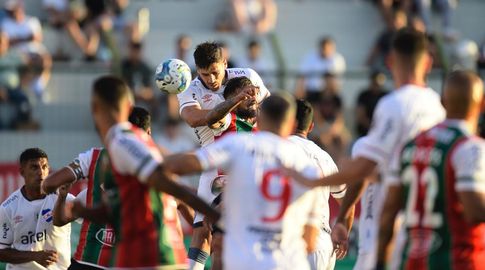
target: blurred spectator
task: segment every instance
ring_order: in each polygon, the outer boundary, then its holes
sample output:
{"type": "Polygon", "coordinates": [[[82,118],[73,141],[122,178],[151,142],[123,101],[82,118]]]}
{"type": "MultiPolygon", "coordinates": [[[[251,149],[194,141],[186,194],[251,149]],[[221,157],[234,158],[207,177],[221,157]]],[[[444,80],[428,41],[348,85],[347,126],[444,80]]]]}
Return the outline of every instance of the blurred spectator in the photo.
{"type": "Polygon", "coordinates": [[[56,32],[57,36],[57,45],[52,57],[56,61],[61,61],[70,60],[71,56],[67,50],[66,52],[66,45],[63,41],[64,30],[66,30],[76,45],[83,51],[86,45],[86,40],[78,22],[75,18],[75,12],[71,12],[71,9],[69,0],[43,0],[43,6],[47,13],[47,18],[48,22],[56,32]]]}
{"type": "Polygon", "coordinates": [[[218,16],[219,21],[216,22],[216,28],[220,31],[237,31],[255,35],[265,34],[272,31],[276,25],[277,13],[277,7],[274,0],[228,0],[230,3],[230,8],[225,10],[222,16],[218,16]]]}
{"type": "Polygon", "coordinates": [[[477,66],[476,64],[480,58],[479,53],[479,48],[477,44],[472,40],[467,39],[463,39],[458,41],[453,44],[453,48],[450,59],[451,61],[450,65],[452,70],[457,69],[462,69],[475,70],[477,66]]]}
{"type": "Polygon", "coordinates": [[[192,41],[192,40],[188,35],[182,34],[177,37],[176,42],[175,52],[173,56],[171,57],[184,61],[190,67],[193,74],[194,76],[196,69],[194,59],[191,53],[192,41]]]}
{"type": "Polygon", "coordinates": [[[346,68],[343,56],[336,52],[336,46],[334,40],[330,37],[323,37],[320,42],[318,50],[307,55],[302,62],[300,69],[300,76],[298,79],[296,87],[296,96],[299,98],[305,98],[311,102],[319,99],[321,90],[325,87],[324,82],[322,82],[322,76],[326,73],[330,72],[338,76],[342,75],[346,68]]]}
{"type": "Polygon", "coordinates": [[[19,70],[22,70],[22,74],[26,73],[20,68],[27,65],[27,59],[21,54],[13,50],[8,50],[8,37],[4,34],[0,32],[0,103],[6,102],[12,105],[14,110],[14,115],[6,121],[9,123],[0,123],[0,129],[5,127],[12,128],[17,128],[30,122],[31,122],[31,105],[27,96],[21,88],[19,70]]]}
{"type": "MultiPolygon", "coordinates": [[[[373,2],[378,6],[379,10],[387,28],[393,28],[394,22],[394,16],[393,12],[397,10],[400,10],[404,12],[404,14],[410,14],[411,9],[415,1],[413,0],[370,0],[373,2]]],[[[416,1],[420,1],[422,0],[418,0],[416,1]]]]}
{"type": "MultiPolygon", "coordinates": [[[[184,152],[196,149],[199,145],[193,140],[184,134],[180,120],[172,118],[167,118],[163,125],[163,134],[154,137],[155,142],[161,147],[162,154],[165,155],[172,153],[177,153],[184,152]]],[[[180,178],[184,184],[189,184],[194,185],[198,179],[198,177],[194,179],[194,176],[185,176],[180,178]]]]}
{"type": "Polygon", "coordinates": [[[407,18],[406,14],[402,11],[399,10],[394,12],[391,26],[386,28],[378,37],[375,42],[367,58],[366,63],[367,66],[371,67],[372,70],[378,70],[382,71],[386,69],[385,61],[391,49],[392,40],[395,33],[400,29],[406,27],[407,23],[407,18]]]}
{"type": "Polygon", "coordinates": [[[50,71],[52,63],[51,57],[44,45],[42,43],[42,31],[40,23],[37,18],[26,15],[24,9],[23,1],[19,0],[7,0],[5,3],[5,8],[8,16],[2,22],[1,27],[3,32],[8,35],[10,47],[28,55],[30,63],[40,70],[36,70],[36,78],[30,87],[34,92],[37,98],[42,100],[45,88],[50,77],[50,71]]]}
{"type": "Polygon", "coordinates": [[[325,77],[328,87],[320,93],[320,99],[314,104],[316,111],[314,118],[314,128],[309,137],[314,141],[332,156],[337,162],[342,158],[346,156],[347,151],[351,137],[349,132],[345,125],[343,114],[343,103],[339,93],[341,89],[334,88],[339,85],[332,83],[337,81],[333,74],[327,74],[325,77]]]}
{"type": "Polygon", "coordinates": [[[229,47],[227,43],[223,41],[219,42],[218,42],[222,48],[223,57],[226,59],[227,63],[227,68],[232,68],[236,67],[234,62],[231,57],[231,52],[229,47]]]}
{"type": "Polygon", "coordinates": [[[241,58],[238,62],[238,67],[246,68],[250,68],[254,70],[259,74],[260,74],[266,84],[267,79],[266,79],[269,71],[269,65],[267,61],[261,57],[262,48],[260,42],[254,39],[249,41],[247,45],[247,53],[244,58],[241,58]]]}
{"type": "Polygon", "coordinates": [[[129,46],[129,50],[128,57],[122,60],[121,69],[122,77],[130,87],[134,93],[136,104],[142,106],[148,106],[150,109],[153,116],[155,116],[155,112],[157,108],[157,102],[152,88],[153,70],[143,59],[142,44],[133,42],[129,46]]]}
{"type": "Polygon", "coordinates": [[[455,9],[457,5],[457,0],[416,0],[416,4],[420,15],[424,22],[429,32],[435,32],[432,28],[432,24],[431,15],[434,4],[434,9],[441,15],[442,19],[442,32],[447,39],[454,40],[457,36],[457,32],[453,29],[451,25],[451,21],[453,9],[455,9]]]}
{"type": "Polygon", "coordinates": [[[366,135],[370,127],[372,121],[372,117],[376,106],[380,98],[387,94],[388,90],[384,86],[386,79],[385,74],[380,72],[372,72],[369,78],[369,84],[366,88],[361,91],[357,99],[356,110],[356,130],[359,137],[366,135]]]}
{"type": "Polygon", "coordinates": [[[485,69],[485,37],[484,39],[480,45],[479,50],[479,54],[477,64],[478,69],[485,69]]]}

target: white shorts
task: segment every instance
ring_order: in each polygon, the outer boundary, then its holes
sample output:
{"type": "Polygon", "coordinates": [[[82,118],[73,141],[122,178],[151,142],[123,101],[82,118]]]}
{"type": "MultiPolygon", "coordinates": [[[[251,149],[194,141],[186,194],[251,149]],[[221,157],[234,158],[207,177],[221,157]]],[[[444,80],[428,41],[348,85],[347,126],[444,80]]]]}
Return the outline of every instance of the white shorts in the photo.
{"type": "MultiPolygon", "coordinates": [[[[197,193],[197,195],[209,204],[211,204],[213,200],[217,197],[218,193],[213,193],[211,189],[212,185],[212,183],[217,176],[218,176],[217,171],[218,170],[210,170],[212,171],[207,171],[202,173],[200,176],[198,188],[197,193]]],[[[200,225],[203,220],[204,216],[200,213],[196,212],[194,219],[194,225],[198,224],[200,225]]]]}
{"type": "Polygon", "coordinates": [[[318,245],[317,250],[313,252],[308,255],[308,260],[311,270],[333,270],[335,266],[336,257],[333,251],[333,246],[330,235],[327,232],[321,231],[319,237],[318,241],[319,241],[318,245]]]}
{"type": "Polygon", "coordinates": [[[370,253],[359,253],[357,259],[356,263],[354,266],[353,270],[371,270],[375,269],[376,263],[376,254],[372,252],[368,252],[370,253]]]}

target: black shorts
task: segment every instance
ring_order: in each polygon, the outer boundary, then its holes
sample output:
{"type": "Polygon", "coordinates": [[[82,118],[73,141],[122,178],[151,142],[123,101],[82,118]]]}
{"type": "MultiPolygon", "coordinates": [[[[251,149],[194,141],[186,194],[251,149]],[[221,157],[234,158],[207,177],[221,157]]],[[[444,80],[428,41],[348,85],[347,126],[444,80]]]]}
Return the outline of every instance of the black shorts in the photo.
{"type": "Polygon", "coordinates": [[[103,270],[103,268],[101,268],[84,264],[82,264],[73,259],[71,259],[71,264],[68,268],[68,270],[103,270]]]}

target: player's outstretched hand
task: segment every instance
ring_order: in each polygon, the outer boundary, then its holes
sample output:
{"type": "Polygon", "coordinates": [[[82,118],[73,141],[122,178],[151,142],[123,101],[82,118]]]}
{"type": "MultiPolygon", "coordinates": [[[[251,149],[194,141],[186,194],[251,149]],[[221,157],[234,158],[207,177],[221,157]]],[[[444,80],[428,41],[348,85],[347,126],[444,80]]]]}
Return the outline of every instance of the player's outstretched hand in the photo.
{"type": "Polygon", "coordinates": [[[341,259],[345,257],[347,253],[348,247],[348,234],[347,229],[344,224],[340,223],[336,223],[333,228],[332,230],[331,237],[334,248],[334,252],[336,253],[336,257],[337,259],[341,259]]]}
{"type": "Polygon", "coordinates": [[[33,254],[35,254],[35,258],[34,261],[45,267],[46,267],[58,261],[58,255],[56,251],[50,250],[45,250],[41,251],[38,251],[33,254]]]}
{"type": "Polygon", "coordinates": [[[284,175],[288,176],[293,179],[300,184],[309,187],[317,187],[318,185],[318,183],[312,179],[309,179],[304,176],[297,171],[291,168],[288,168],[283,166],[283,167],[280,168],[281,173],[284,175]]]}

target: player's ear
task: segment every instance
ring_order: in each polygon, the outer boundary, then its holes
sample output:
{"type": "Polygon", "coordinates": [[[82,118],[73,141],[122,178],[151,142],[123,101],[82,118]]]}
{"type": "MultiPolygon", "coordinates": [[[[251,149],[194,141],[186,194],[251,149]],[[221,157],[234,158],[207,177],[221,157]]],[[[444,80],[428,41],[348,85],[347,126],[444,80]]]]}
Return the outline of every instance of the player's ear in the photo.
{"type": "Polygon", "coordinates": [[[224,69],[227,69],[227,59],[224,59],[223,61],[224,69]]]}
{"type": "Polygon", "coordinates": [[[312,120],[312,124],[311,122],[308,132],[309,133],[311,133],[314,127],[314,123],[312,120]]]}
{"type": "Polygon", "coordinates": [[[425,57],[426,73],[427,73],[431,72],[433,65],[433,60],[432,56],[428,53],[426,53],[425,57]]]}

